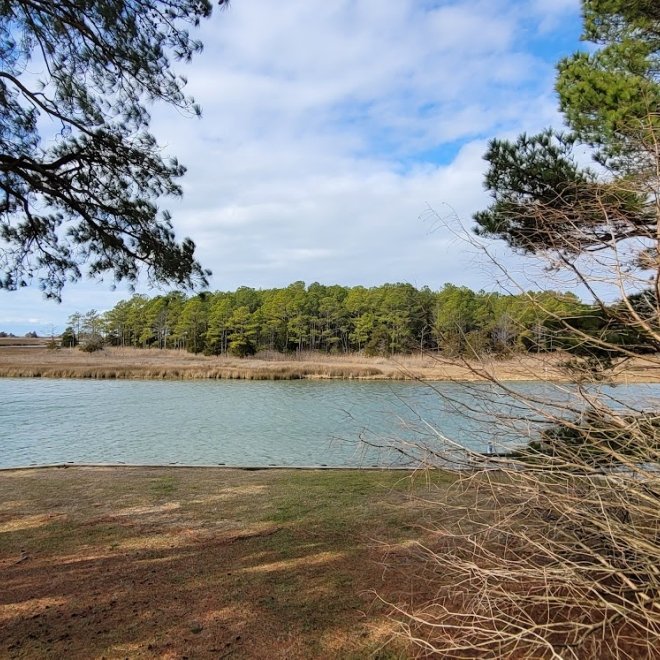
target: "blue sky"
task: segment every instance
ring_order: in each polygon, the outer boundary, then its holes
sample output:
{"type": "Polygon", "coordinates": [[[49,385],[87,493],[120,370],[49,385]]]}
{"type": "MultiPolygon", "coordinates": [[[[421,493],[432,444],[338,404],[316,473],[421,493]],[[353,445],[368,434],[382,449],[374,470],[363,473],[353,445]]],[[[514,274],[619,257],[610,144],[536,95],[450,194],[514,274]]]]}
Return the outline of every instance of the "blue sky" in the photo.
{"type": "MultiPolygon", "coordinates": [[[[429,213],[429,207],[449,222],[469,227],[472,213],[489,203],[482,185],[485,164],[482,158],[488,140],[560,124],[553,89],[555,61],[579,48],[580,18],[578,0],[461,1],[293,0],[275,3],[264,0],[234,0],[228,10],[219,11],[198,30],[206,50],[182,70],[189,80],[188,90],[203,107],[203,119],[185,118],[167,108],[154,107],[152,128],[167,154],[175,154],[188,168],[182,201],[164,200],[162,206],[172,211],[178,237],[189,236],[197,243],[200,261],[214,272],[210,289],[230,290],[243,285],[262,289],[298,281],[370,286],[399,280],[439,288],[447,281],[492,290],[498,279],[471,248],[429,213]]],[[[73,311],[104,310],[132,294],[121,285],[113,292],[110,282],[86,280],[65,289],[62,304],[45,301],[36,287],[14,292],[0,291],[0,329],[16,333],[61,331],[73,311]]],[[[528,266],[500,251],[514,269],[528,266]]],[[[153,295],[161,292],[141,285],[137,291],[153,295]]]]}

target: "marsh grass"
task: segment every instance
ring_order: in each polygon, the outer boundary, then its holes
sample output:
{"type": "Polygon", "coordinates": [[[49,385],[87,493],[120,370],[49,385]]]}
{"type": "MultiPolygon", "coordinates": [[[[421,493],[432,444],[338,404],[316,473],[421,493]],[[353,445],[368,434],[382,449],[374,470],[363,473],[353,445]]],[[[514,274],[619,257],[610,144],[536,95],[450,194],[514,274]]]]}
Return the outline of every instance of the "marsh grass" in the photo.
{"type": "MultiPolygon", "coordinates": [[[[559,380],[563,378],[560,366],[567,357],[560,354],[520,355],[504,360],[483,360],[475,362],[448,359],[436,354],[371,357],[353,354],[337,355],[315,352],[305,352],[289,355],[268,352],[247,358],[195,355],[184,351],[128,348],[106,348],[98,353],[87,354],[75,348],[55,351],[37,347],[4,346],[0,345],[0,377],[88,378],[93,379],[176,379],[180,380],[223,379],[271,380],[324,379],[403,380],[407,379],[471,381],[496,377],[503,380],[559,380]]],[[[614,377],[619,382],[660,382],[660,368],[648,368],[648,362],[629,360],[614,377]]]]}

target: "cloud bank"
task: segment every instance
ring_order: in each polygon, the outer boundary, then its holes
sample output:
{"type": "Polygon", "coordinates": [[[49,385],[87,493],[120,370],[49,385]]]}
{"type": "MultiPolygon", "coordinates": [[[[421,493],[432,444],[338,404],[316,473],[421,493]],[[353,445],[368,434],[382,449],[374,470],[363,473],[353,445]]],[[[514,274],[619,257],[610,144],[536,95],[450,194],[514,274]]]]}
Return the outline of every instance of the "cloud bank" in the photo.
{"type": "MultiPolygon", "coordinates": [[[[437,288],[447,281],[490,289],[494,283],[467,248],[437,223],[428,209],[469,222],[472,213],[489,202],[482,186],[484,167],[482,156],[488,139],[559,124],[553,88],[555,62],[577,48],[580,25],[578,0],[436,2],[413,0],[385,3],[374,0],[292,0],[276,3],[259,0],[237,0],[200,28],[206,51],[183,70],[189,81],[188,90],[204,108],[201,121],[181,116],[163,107],[154,108],[153,130],[166,152],[175,155],[188,167],[182,201],[163,200],[163,206],[172,209],[177,236],[194,238],[201,262],[214,271],[210,289],[283,286],[297,280],[369,286],[398,280],[437,288]]],[[[51,323],[60,331],[73,310],[104,309],[131,294],[124,289],[112,292],[107,285],[87,281],[65,289],[62,305],[43,301],[37,289],[0,293],[0,329],[46,331],[51,323]]]]}

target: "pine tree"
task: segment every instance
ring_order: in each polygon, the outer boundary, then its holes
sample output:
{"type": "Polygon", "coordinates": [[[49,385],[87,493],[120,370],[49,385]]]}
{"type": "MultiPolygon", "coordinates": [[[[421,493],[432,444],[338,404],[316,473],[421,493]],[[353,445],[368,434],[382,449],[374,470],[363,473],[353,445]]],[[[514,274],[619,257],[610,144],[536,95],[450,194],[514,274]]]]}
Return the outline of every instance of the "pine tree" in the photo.
{"type": "Polygon", "coordinates": [[[206,0],[0,0],[0,288],[14,290],[37,278],[46,296],[59,299],[65,281],[81,277],[84,263],[91,276],[109,272],[117,280],[134,281],[143,266],[152,280],[186,286],[205,281],[209,273],[195,260],[192,240],[175,241],[169,213],[158,211],[158,198],[182,195],[178,180],[186,169],[174,159],[164,158],[154,136],[149,131],[149,104],[160,100],[188,114],[199,114],[199,107],[182,92],[186,81],[172,70],[173,60],[189,61],[202,47],[186,30],[211,14],[212,5],[206,0]],[[55,126],[53,134],[43,133],[47,125],[55,126]]]}

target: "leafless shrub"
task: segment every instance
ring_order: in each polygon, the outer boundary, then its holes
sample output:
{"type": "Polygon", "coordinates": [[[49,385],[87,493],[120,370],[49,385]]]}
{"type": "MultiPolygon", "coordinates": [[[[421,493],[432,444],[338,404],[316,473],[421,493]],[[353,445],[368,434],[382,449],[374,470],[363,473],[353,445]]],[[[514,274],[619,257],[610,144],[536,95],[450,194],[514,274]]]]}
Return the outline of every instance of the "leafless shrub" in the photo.
{"type": "MultiPolygon", "coordinates": [[[[486,364],[470,366],[489,382],[489,388],[468,387],[469,397],[439,393],[444,405],[451,405],[479,425],[487,438],[475,449],[442,428],[434,429],[424,444],[414,440],[399,449],[433,467],[453,467],[460,476],[456,487],[470,493],[471,506],[447,524],[438,524],[434,543],[419,549],[425,558],[422,570],[426,580],[435,585],[435,597],[424,603],[395,604],[395,613],[406,635],[418,645],[421,654],[443,657],[656,658],[660,647],[660,407],[656,391],[612,386],[614,375],[621,376],[632,359],[641,361],[651,373],[660,370],[660,193],[657,175],[633,177],[591,189],[584,210],[556,203],[531,209],[538,217],[524,220],[548,231],[542,274],[546,289],[553,274],[559,278],[559,286],[578,286],[591,297],[599,324],[577,323],[573,320],[554,316],[555,339],[572,356],[556,366],[564,373],[564,383],[552,383],[537,372],[538,388],[524,389],[495,377],[486,364]],[[646,200],[644,224],[612,202],[632,193],[646,200]],[[586,212],[591,222],[579,222],[586,212]]],[[[525,292],[530,273],[522,279],[467,232],[464,237],[487,255],[507,287],[525,292]]],[[[660,163],[657,140],[640,146],[651,162],[660,163]]],[[[458,501],[454,493],[447,506],[458,501]]]]}

